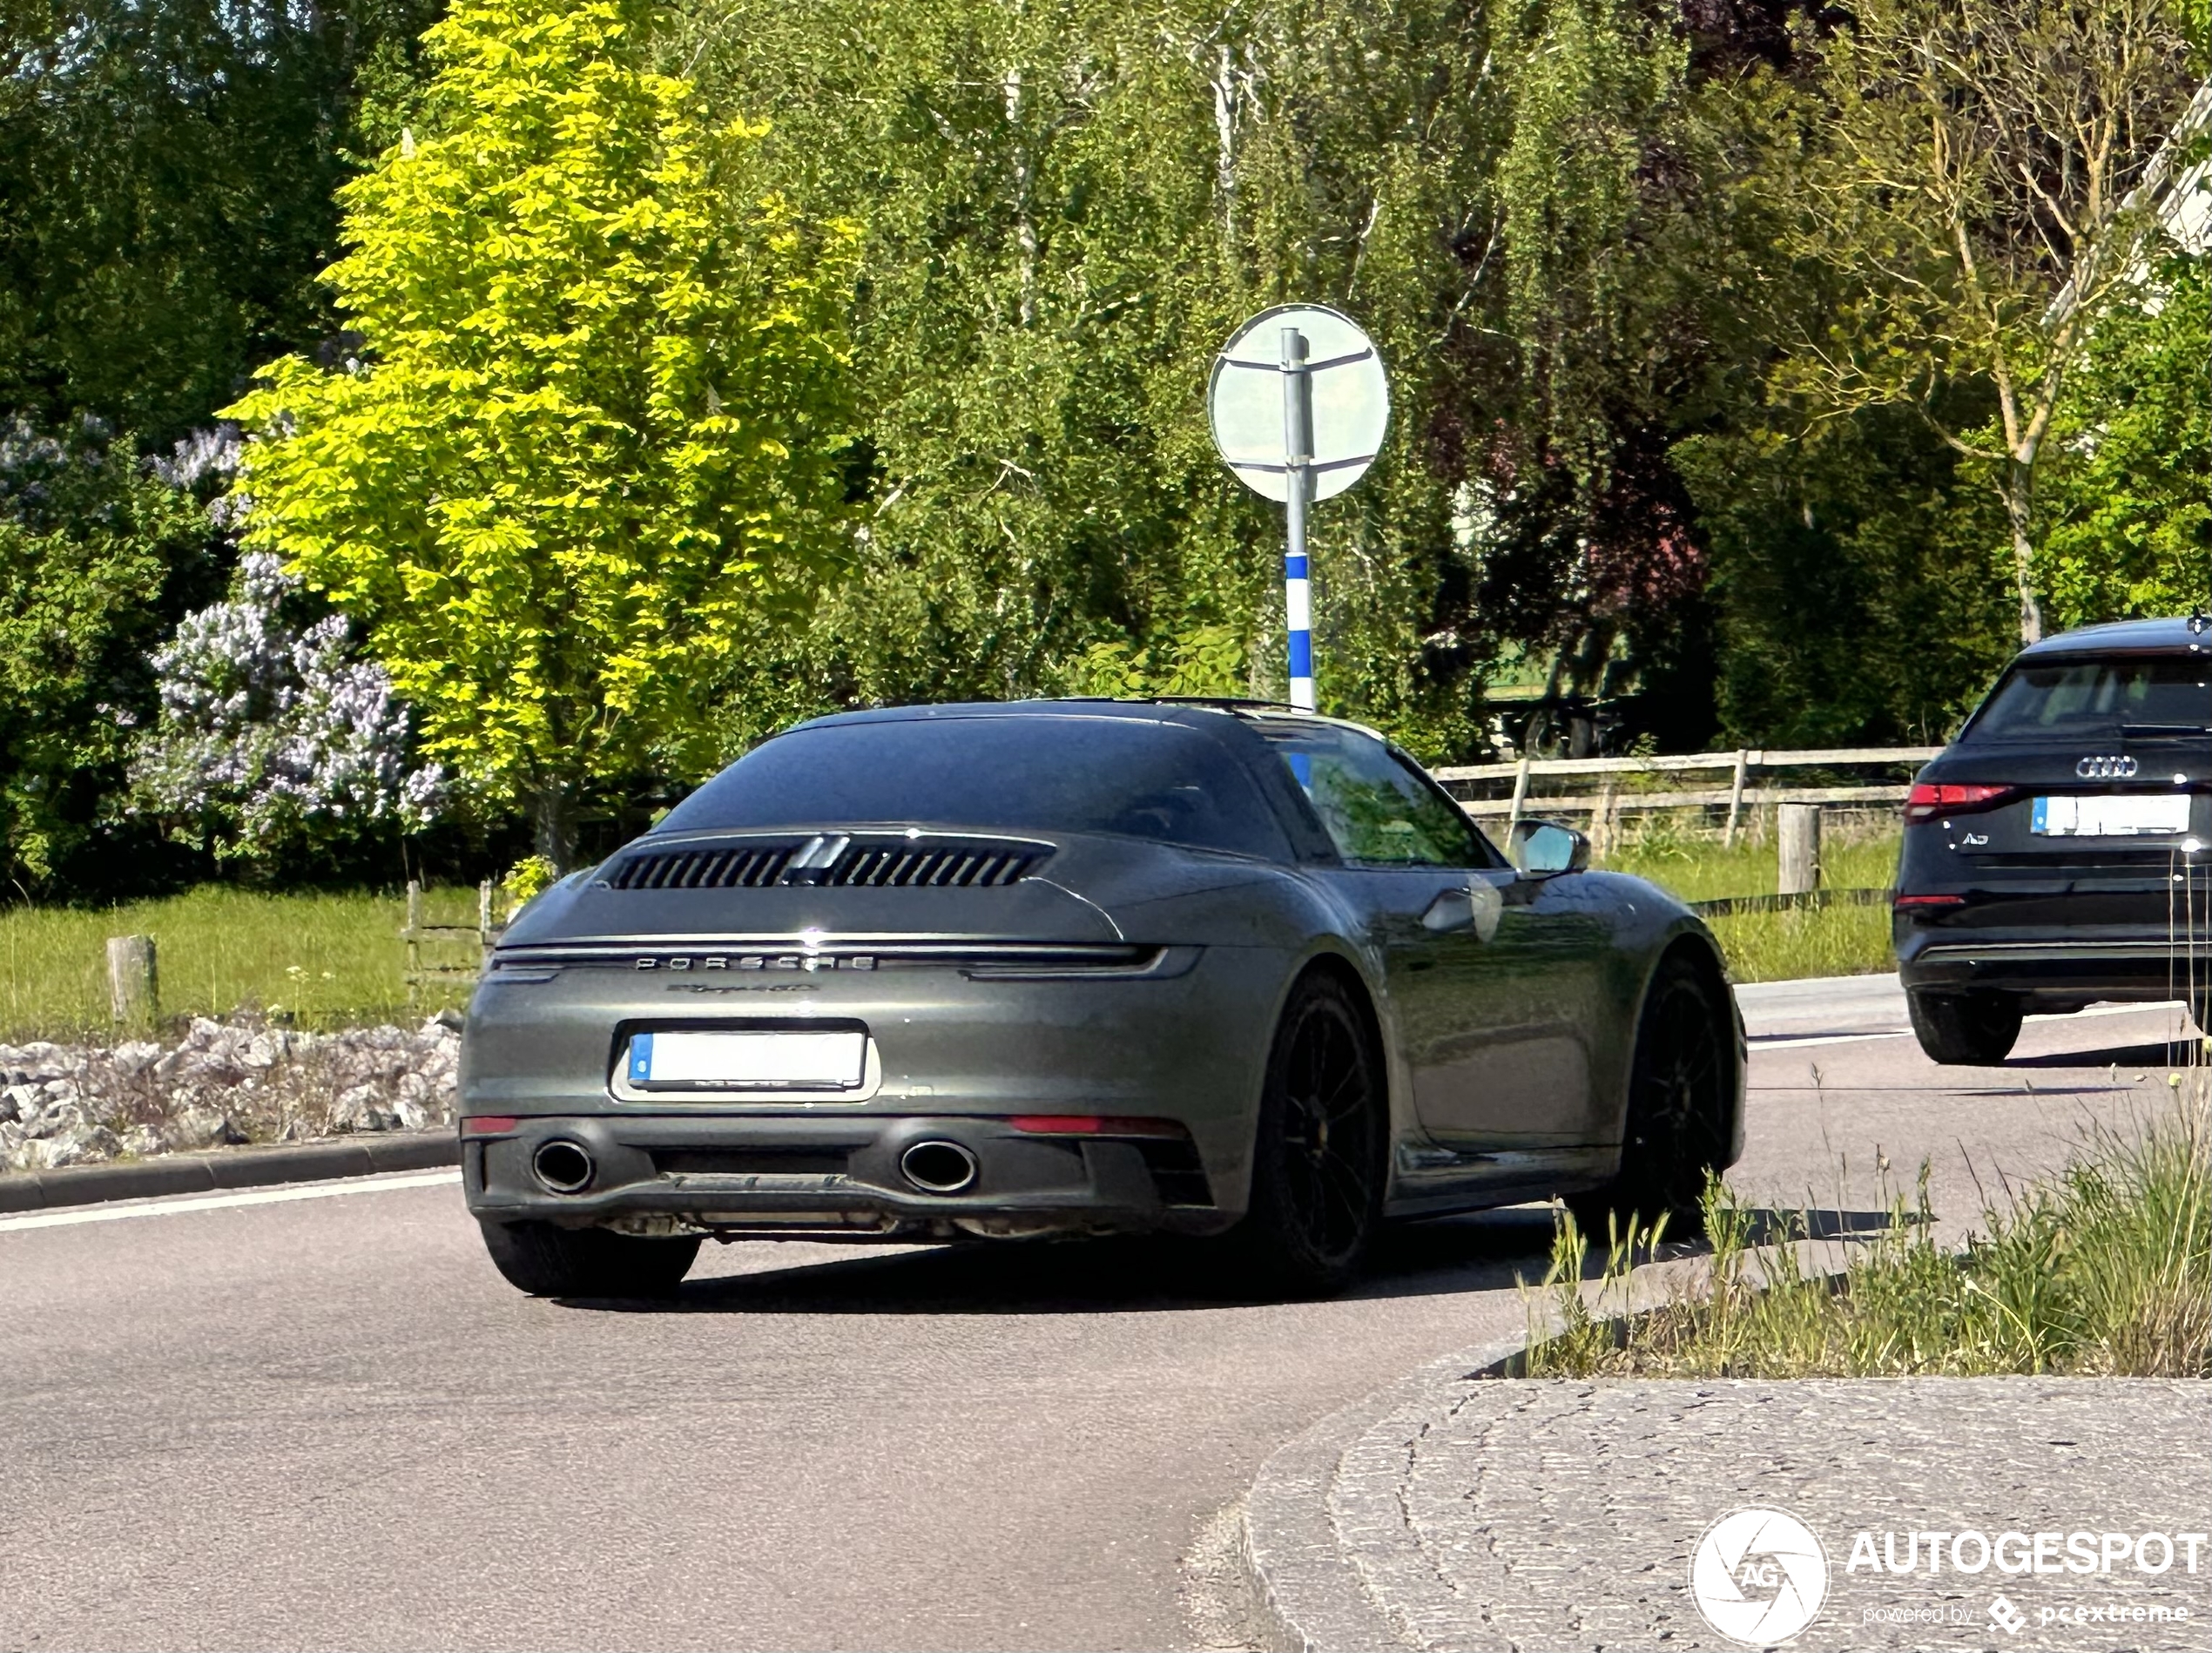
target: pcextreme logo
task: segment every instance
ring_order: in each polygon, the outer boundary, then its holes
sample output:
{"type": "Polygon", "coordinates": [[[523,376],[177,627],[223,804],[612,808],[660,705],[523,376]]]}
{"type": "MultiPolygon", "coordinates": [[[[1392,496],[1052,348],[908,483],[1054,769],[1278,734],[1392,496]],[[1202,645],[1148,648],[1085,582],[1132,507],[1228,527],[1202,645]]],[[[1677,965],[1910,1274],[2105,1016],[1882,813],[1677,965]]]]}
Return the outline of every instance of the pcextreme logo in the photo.
{"type": "Polygon", "coordinates": [[[1692,1555],[1689,1592],[1706,1622],[1720,1635],[1744,1645],[1773,1646],[1798,1636],[1817,1617],[1829,1590],[1829,1566],[1824,1548],[1811,1529],[1789,1514],[1769,1508],[1746,1508],[1725,1514],[1705,1530],[1692,1555]]]}

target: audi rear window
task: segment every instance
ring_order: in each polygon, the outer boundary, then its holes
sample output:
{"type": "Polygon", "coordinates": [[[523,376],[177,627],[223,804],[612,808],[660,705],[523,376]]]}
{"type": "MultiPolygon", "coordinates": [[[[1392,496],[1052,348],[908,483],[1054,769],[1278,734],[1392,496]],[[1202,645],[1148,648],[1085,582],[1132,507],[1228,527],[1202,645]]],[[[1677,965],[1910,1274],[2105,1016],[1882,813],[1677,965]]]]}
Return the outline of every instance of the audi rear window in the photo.
{"type": "Polygon", "coordinates": [[[664,819],[664,831],[923,826],[1051,833],[1103,833],[1279,860],[1290,859],[1289,846],[1264,798],[1233,755],[1203,732],[1170,724],[1126,718],[1022,714],[885,720],[799,729],[768,741],[711,780],[664,819]]]}
{"type": "Polygon", "coordinates": [[[2027,741],[2045,738],[2107,735],[2141,739],[2212,733],[2212,656],[2139,655],[2021,662],[2011,668],[1960,737],[1963,742],[2027,741]]]}

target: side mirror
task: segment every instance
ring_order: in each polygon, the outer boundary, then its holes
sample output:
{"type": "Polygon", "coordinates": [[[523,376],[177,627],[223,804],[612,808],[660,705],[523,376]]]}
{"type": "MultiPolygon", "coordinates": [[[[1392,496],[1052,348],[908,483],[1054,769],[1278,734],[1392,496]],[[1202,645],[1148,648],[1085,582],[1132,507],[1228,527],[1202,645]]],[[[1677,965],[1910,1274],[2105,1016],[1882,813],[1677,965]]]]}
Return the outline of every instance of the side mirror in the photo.
{"type": "Polygon", "coordinates": [[[1527,876],[1543,877],[1585,870],[1590,863],[1590,844],[1586,834],[1553,821],[1525,819],[1514,824],[1508,840],[1507,857],[1514,866],[1527,876]]]}

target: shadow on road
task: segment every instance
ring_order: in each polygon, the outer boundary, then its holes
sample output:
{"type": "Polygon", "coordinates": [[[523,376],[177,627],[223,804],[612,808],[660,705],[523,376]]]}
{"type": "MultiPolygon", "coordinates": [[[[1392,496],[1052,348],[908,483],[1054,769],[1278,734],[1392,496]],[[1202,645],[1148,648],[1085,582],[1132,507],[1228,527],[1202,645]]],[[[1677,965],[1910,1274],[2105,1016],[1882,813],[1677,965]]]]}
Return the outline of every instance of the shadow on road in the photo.
{"type": "MultiPolygon", "coordinates": [[[[1185,1311],[1254,1306],[1282,1300],[1257,1292],[1238,1277],[1231,1259],[1202,1241],[1131,1238],[1051,1242],[990,1242],[908,1249],[688,1280],[671,1300],[561,1299],[562,1307],[613,1312],[779,1314],[1044,1314],[1185,1311]]],[[[1518,1281],[1538,1285],[1549,1267],[1554,1219],[1547,1207],[1517,1208],[1394,1225],[1380,1239],[1363,1279],[1336,1299],[1355,1301],[1513,1289],[1518,1281]]],[[[1791,1238],[1841,1238],[1873,1234],[1889,1226],[1886,1212],[1847,1211],[1762,1211],[1753,1213],[1755,1244],[1791,1238]]],[[[1599,1236],[1585,1261],[1584,1278],[1598,1278],[1605,1264],[1605,1241],[1599,1236]]],[[[1704,1243],[1670,1241],[1660,1253],[1669,1258],[1702,1254],[1704,1243]]]]}
{"type": "Polygon", "coordinates": [[[2084,1051],[2070,1051],[2007,1058],[2004,1067],[2042,1069],[2133,1067],[2140,1069],[2188,1067],[2202,1061],[2202,1042],[2195,1037],[2174,1041],[2152,1042],[2084,1051]]]}

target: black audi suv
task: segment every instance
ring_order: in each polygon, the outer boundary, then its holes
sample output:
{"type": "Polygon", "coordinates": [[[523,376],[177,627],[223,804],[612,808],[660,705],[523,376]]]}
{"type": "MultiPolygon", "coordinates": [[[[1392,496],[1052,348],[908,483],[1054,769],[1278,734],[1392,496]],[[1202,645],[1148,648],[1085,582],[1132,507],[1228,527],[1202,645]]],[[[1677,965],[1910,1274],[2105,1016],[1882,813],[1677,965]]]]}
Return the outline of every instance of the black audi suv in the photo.
{"type": "Polygon", "coordinates": [[[2212,1032],[2212,976],[2205,965],[2212,836],[2212,619],[2199,616],[2085,627],[2033,644],[2017,656],[1948,748],[1921,772],[1910,793],[1893,908],[1894,941],[1913,1027],[1925,1052],[1940,1063],[1993,1063],[2010,1052],[2026,1013],[2070,1013],[2097,1001],[2188,1001],[2201,1030],[2212,1032]]]}

